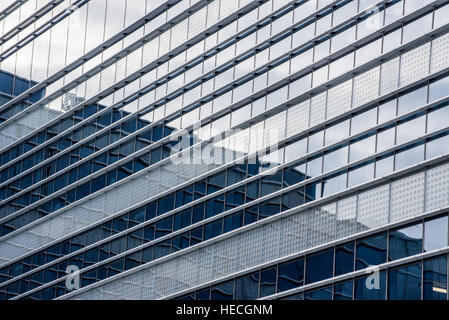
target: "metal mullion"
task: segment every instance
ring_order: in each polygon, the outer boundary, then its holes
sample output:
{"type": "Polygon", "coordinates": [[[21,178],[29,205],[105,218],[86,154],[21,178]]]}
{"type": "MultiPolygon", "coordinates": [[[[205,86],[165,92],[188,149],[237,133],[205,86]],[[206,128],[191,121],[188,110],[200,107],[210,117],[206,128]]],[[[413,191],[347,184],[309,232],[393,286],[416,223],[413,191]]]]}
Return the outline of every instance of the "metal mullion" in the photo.
{"type": "MultiPolygon", "coordinates": [[[[2,52],[0,58],[0,62],[6,59],[31,42],[39,36],[50,29],[62,20],[70,15],[74,11],[68,10],[64,10],[39,27],[28,35],[21,39],[12,46],[8,48],[2,52]]],[[[90,0],[77,0],[79,1],[75,4],[70,7],[76,6],[80,7],[87,3],[90,0]]]]}
{"type": "MultiPolygon", "coordinates": [[[[354,111],[354,110],[353,109],[353,111],[354,111]]],[[[313,128],[312,127],[312,129],[313,129],[313,128]]],[[[140,155],[140,154],[139,153],[139,155],[140,155]]],[[[127,181],[127,180],[126,179],[126,181],[127,181]]]]}
{"type": "MultiPolygon", "coordinates": [[[[233,82],[236,83],[237,83],[248,77],[248,75],[244,75],[246,76],[243,76],[239,79],[233,82]]],[[[302,21],[294,25],[291,29],[294,29],[294,27],[302,23],[303,23],[304,20],[308,20],[307,18],[302,21]]],[[[15,145],[18,143],[13,143],[8,146],[8,148],[13,148],[11,147],[15,145]]],[[[246,55],[245,54],[243,54],[241,55],[234,60],[236,60],[241,57],[243,57],[246,55]]],[[[150,108],[145,109],[147,110],[139,110],[139,112],[150,110],[150,108]]],[[[217,91],[220,91],[226,89],[226,87],[222,88],[220,88],[222,89],[217,91]]],[[[284,59],[285,59],[285,57],[283,58],[279,58],[277,61],[284,59]]],[[[265,67],[263,66],[258,69],[259,70],[261,70],[265,67]]],[[[55,122],[53,121],[51,122],[49,122],[49,124],[53,124],[55,122]]],[[[269,43],[269,40],[268,40],[263,43],[269,43]]],[[[161,102],[165,100],[163,99],[158,100],[161,102]]],[[[25,136],[24,138],[21,138],[21,140],[25,140],[25,136]]],[[[190,105],[191,108],[194,104],[194,103],[190,105]]],[[[156,105],[158,103],[153,103],[153,105],[156,105]]],[[[260,44],[259,47],[263,45],[264,44],[260,44]]],[[[93,102],[95,101],[89,101],[92,100],[94,99],[90,99],[91,100],[88,101],[93,102]]],[[[182,112],[183,110],[181,110],[177,112],[182,112]]],[[[97,115],[102,113],[98,112],[97,115]]],[[[300,46],[302,47],[306,46],[304,45],[300,46]]],[[[251,52],[251,50],[246,51],[249,52],[251,52]]],[[[275,64],[275,62],[270,63],[273,64],[275,64]]],[[[317,14],[319,13],[315,13],[314,16],[317,14]]],[[[267,64],[264,66],[269,65],[271,64],[267,64]]],[[[31,152],[33,150],[30,150],[30,154],[31,152]]],[[[184,109],[188,108],[189,106],[185,108],[184,109]]],[[[102,112],[106,112],[105,110],[102,112]]],[[[5,166],[7,165],[9,164],[5,164],[5,166]]],[[[291,52],[294,51],[293,49],[291,52]]],[[[195,81],[191,82],[194,83],[195,81]]],[[[150,87],[151,85],[147,86],[150,87]]],[[[123,121],[123,118],[122,120],[119,121],[123,121]]],[[[246,53],[247,56],[248,53],[246,53]]],[[[86,104],[86,102],[83,103],[86,104]]],[[[68,128],[67,132],[69,130],[68,128]]],[[[156,80],[155,83],[157,82],[156,80]]],[[[0,126],[1,128],[1,123],[0,126]]]]}
{"type": "MultiPolygon", "coordinates": [[[[97,282],[97,286],[99,282],[105,283],[105,281],[109,282],[117,278],[121,275],[128,274],[131,272],[135,272],[141,270],[143,267],[143,265],[139,267],[134,268],[138,270],[131,270],[125,271],[111,278],[110,278],[97,282]]],[[[374,228],[376,229],[369,230],[365,232],[360,233],[362,234],[372,234],[378,232],[379,232],[379,228],[374,228]]],[[[393,224],[388,225],[388,227],[392,227],[392,225],[397,225],[401,223],[404,223],[404,221],[398,221],[400,222],[396,222],[393,224]]],[[[170,260],[168,259],[179,255],[176,253],[173,254],[175,255],[170,257],[166,259],[162,258],[161,257],[162,261],[170,260]]],[[[200,245],[203,243],[201,243],[194,246],[194,250],[195,249],[203,246],[200,245]]],[[[185,248],[186,252],[180,253],[183,254],[192,251],[187,249],[189,248],[185,248]]],[[[437,214],[439,212],[444,209],[438,209],[437,212],[433,212],[433,214],[437,214]]],[[[246,232],[246,229],[253,229],[250,227],[255,227],[252,225],[250,225],[249,228],[244,228],[246,232]]],[[[238,234],[242,232],[240,232],[231,232],[233,235],[238,234]]],[[[220,240],[224,238],[228,238],[229,237],[219,236],[220,240]]],[[[145,265],[145,267],[149,264],[156,264],[154,263],[150,262],[145,265]]],[[[342,239],[338,241],[347,241],[347,239],[342,239]]],[[[210,241],[205,241],[208,242],[206,245],[210,244],[212,242],[210,241]]],[[[54,281],[54,282],[61,281],[61,279],[59,279],[54,281]]],[[[47,287],[47,285],[43,285],[43,287],[47,287]]],[[[49,282],[48,286],[52,285],[49,282]]],[[[161,261],[156,262],[160,264],[161,261]]],[[[134,248],[133,250],[129,250],[134,252],[134,248]]],[[[393,262],[397,264],[397,261],[393,262]]],[[[409,222],[410,220],[406,221],[409,222]]],[[[361,234],[357,235],[360,236],[360,235],[361,234]]],[[[317,250],[316,247],[315,250],[317,250]]],[[[304,253],[305,252],[301,253],[304,254],[304,253]]],[[[91,269],[90,266],[89,269],[91,269]]],[[[269,219],[272,220],[274,219],[269,219]]]]}
{"type": "MultiPolygon", "coordinates": [[[[306,256],[334,246],[336,247],[352,241],[356,242],[359,239],[385,231],[410,224],[410,219],[406,219],[365,231],[359,232],[343,238],[334,240],[330,242],[306,249],[290,255],[272,260],[228,275],[208,282],[164,297],[163,299],[172,299],[178,296],[181,296],[188,293],[192,290],[197,290],[205,286],[218,284],[227,280],[247,275],[262,269],[268,268],[274,265],[292,261],[301,258],[306,258],[306,256]]],[[[439,215],[443,211],[448,211],[449,206],[422,214],[413,218],[414,222],[420,222],[424,215],[426,217],[439,215]]],[[[328,280],[348,275],[348,273],[342,275],[333,277],[325,280],[328,280]]],[[[352,271],[349,273],[359,272],[360,270],[352,271]]],[[[283,295],[286,291],[278,293],[283,295]]],[[[295,290],[298,288],[290,289],[291,290],[295,290]]],[[[338,282],[341,280],[337,280],[334,282],[338,282]]],[[[392,261],[396,262],[397,260],[392,261]]]]}
{"type": "MultiPolygon", "coordinates": [[[[112,124],[107,127],[102,129],[103,130],[109,127],[113,127],[117,125],[126,121],[131,118],[137,113],[143,112],[139,110],[134,113],[112,124]]],[[[61,152],[67,152],[72,149],[73,149],[79,145],[74,145],[59,153],[54,156],[60,156],[65,154],[61,152]]],[[[78,128],[87,122],[88,122],[86,119],[66,131],[78,128]]],[[[28,153],[24,154],[17,159],[22,159],[33,153],[37,151],[35,148],[28,153]]],[[[99,131],[93,135],[89,136],[89,139],[101,135],[106,131],[99,131]]],[[[58,140],[60,138],[57,136],[52,139],[48,140],[45,144],[50,144],[58,140]]],[[[96,117],[104,113],[110,109],[106,110],[106,109],[99,112],[91,117],[96,117]]],[[[18,175],[13,179],[19,179],[17,178],[23,176],[28,173],[23,172],[18,175]]],[[[122,104],[125,101],[130,99],[125,98],[114,106],[122,104]]],[[[10,162],[4,165],[9,167],[18,160],[14,160],[14,162],[10,162]]],[[[50,158],[38,164],[38,166],[43,166],[50,158]]],[[[158,104],[165,99],[163,98],[152,104],[158,104]]],[[[184,87],[187,87],[193,83],[197,82],[199,80],[194,80],[189,84],[184,87]]],[[[237,60],[241,56],[246,56],[248,53],[244,53],[235,59],[237,60]]],[[[146,130],[154,126],[154,122],[153,124],[145,128],[146,130]]],[[[153,86],[154,83],[158,82],[157,80],[148,86],[149,87],[153,86]]],[[[211,71],[210,74],[214,74],[214,71],[211,71]]],[[[156,123],[163,122],[163,118],[162,120],[156,123]]],[[[90,122],[93,119],[88,118],[90,122]]],[[[242,78],[248,77],[246,76],[240,77],[242,78]]],[[[269,43],[269,40],[265,41],[269,43]]],[[[136,135],[134,132],[132,135],[136,135]]],[[[9,181],[4,184],[11,182],[9,181]]],[[[66,133],[61,133],[62,135],[66,133]]],[[[134,96],[135,94],[130,95],[134,96]]],[[[190,104],[194,105],[195,103],[190,104]]],[[[43,146],[44,144],[40,145],[43,146]]]]}
{"type": "MultiPolygon", "coordinates": [[[[5,33],[3,35],[0,39],[0,45],[1,45],[9,40],[26,28],[37,21],[39,19],[54,8],[55,7],[63,2],[65,0],[56,0],[58,1],[51,2],[46,5],[33,13],[32,15],[25,20],[20,23],[12,29],[11,29],[5,33]]],[[[0,16],[0,22],[2,18],[0,16]]]]}
{"type": "MultiPolygon", "coordinates": [[[[206,201],[202,198],[173,210],[131,228],[123,231],[108,238],[106,238],[98,242],[65,256],[65,257],[69,257],[86,251],[97,245],[100,245],[104,243],[131,233],[136,230],[144,227],[150,224],[172,215],[176,212],[181,211],[185,209],[184,207],[191,207],[198,203],[206,201]]],[[[186,227],[182,229],[178,230],[158,239],[153,240],[141,246],[149,246],[155,243],[159,243],[176,235],[184,233],[186,230],[184,229],[193,229],[198,226],[207,224],[209,222],[217,220],[229,215],[242,209],[242,207],[246,207],[254,205],[253,201],[259,203],[266,200],[264,198],[272,198],[271,194],[263,197],[242,205],[236,208],[231,209],[213,217],[208,218],[186,227]]],[[[35,269],[30,271],[29,270],[30,274],[42,269],[35,269]]],[[[211,194],[208,198],[213,197],[217,195],[216,194],[211,194]]],[[[299,184],[304,184],[301,182],[291,187],[295,187],[299,184]]],[[[56,262],[60,262],[59,258],[56,262]]],[[[17,280],[17,277],[13,279],[17,280]]],[[[0,286],[4,286],[1,283],[0,286]]],[[[224,190],[229,188],[225,188],[224,190]]],[[[10,283],[8,279],[8,283],[10,283]]],[[[50,262],[53,263],[54,261],[50,262]]]]}
{"type": "MultiPolygon", "coordinates": [[[[82,56],[66,67],[41,82],[0,107],[0,112],[7,108],[12,106],[28,98],[28,96],[34,94],[82,65],[86,62],[114,44],[120,41],[135,30],[139,28],[160,15],[162,13],[175,4],[182,0],[169,0],[134,23],[121,31],[117,34],[82,56]]],[[[46,99],[46,97],[39,102],[43,103],[42,100],[46,99]]]]}

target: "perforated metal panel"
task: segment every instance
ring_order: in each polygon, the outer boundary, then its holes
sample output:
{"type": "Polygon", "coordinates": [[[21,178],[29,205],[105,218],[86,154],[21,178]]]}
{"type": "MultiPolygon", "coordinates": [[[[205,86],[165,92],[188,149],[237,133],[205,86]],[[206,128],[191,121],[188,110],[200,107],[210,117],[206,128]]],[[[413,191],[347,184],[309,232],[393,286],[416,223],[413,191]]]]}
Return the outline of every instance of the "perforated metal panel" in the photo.
{"type": "Polygon", "coordinates": [[[331,119],[351,109],[352,91],[352,84],[353,80],[351,79],[335,87],[328,90],[328,94],[327,111],[326,118],[331,119]]]}
{"type": "Polygon", "coordinates": [[[437,209],[441,207],[449,204],[449,164],[446,164],[439,167],[434,168],[427,171],[426,180],[425,210],[428,211],[437,209]]]}
{"type": "Polygon", "coordinates": [[[391,185],[391,207],[390,222],[398,221],[422,213],[424,208],[424,173],[420,173],[394,182],[391,185]]]}
{"type": "Polygon", "coordinates": [[[401,57],[400,72],[400,85],[403,86],[424,77],[429,73],[430,53],[430,43],[425,43],[425,44],[408,52],[404,53],[401,57]]]}

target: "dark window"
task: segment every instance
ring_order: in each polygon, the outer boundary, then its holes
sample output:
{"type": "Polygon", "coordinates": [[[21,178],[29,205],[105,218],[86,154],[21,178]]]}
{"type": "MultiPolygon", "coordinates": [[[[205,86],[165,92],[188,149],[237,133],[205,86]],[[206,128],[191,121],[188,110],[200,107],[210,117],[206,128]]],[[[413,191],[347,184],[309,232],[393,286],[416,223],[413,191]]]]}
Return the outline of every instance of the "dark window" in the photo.
{"type": "Polygon", "coordinates": [[[355,291],[354,289],[355,294],[354,299],[357,300],[385,300],[386,290],[386,285],[385,283],[386,279],[386,275],[384,271],[377,273],[377,274],[373,272],[372,274],[355,279],[355,291]]]}
{"type": "Polygon", "coordinates": [[[297,260],[280,265],[279,264],[278,271],[279,272],[278,279],[278,287],[277,291],[280,292],[288,290],[303,285],[304,281],[304,259],[302,258],[297,260]]]}
{"type": "Polygon", "coordinates": [[[422,245],[423,231],[422,224],[418,224],[413,226],[391,231],[389,237],[389,259],[392,260],[398,259],[409,256],[421,253],[422,251],[422,245]]]}
{"type": "Polygon", "coordinates": [[[305,292],[304,296],[304,300],[332,300],[332,286],[327,286],[329,287],[326,287],[318,289],[305,292]]]}
{"type": "Polygon", "coordinates": [[[332,277],[333,273],[333,269],[334,249],[328,249],[324,251],[309,255],[306,258],[306,284],[311,283],[332,277]]]}
{"type": "Polygon", "coordinates": [[[446,256],[441,256],[424,261],[424,268],[423,272],[424,278],[424,282],[423,299],[428,300],[447,300],[447,260],[446,256]]]}
{"type": "Polygon", "coordinates": [[[338,283],[334,285],[334,300],[352,300],[353,292],[353,281],[352,279],[347,281],[338,283]]]}
{"type": "Polygon", "coordinates": [[[259,297],[263,297],[274,294],[275,293],[276,283],[276,268],[270,268],[272,269],[268,269],[261,271],[260,278],[260,288],[259,293],[260,291],[259,297]]]}
{"type": "Polygon", "coordinates": [[[417,300],[421,299],[421,271],[422,273],[421,263],[410,265],[389,270],[388,278],[388,295],[390,300],[417,300]]]}
{"type": "Polygon", "coordinates": [[[254,300],[258,298],[259,272],[253,274],[242,277],[235,280],[235,300],[254,300]]]}
{"type": "Polygon", "coordinates": [[[234,280],[230,280],[232,281],[227,281],[227,282],[216,285],[211,288],[211,300],[231,300],[233,299],[234,287],[234,280]]]}
{"type": "Polygon", "coordinates": [[[383,233],[378,235],[373,236],[363,239],[357,241],[356,258],[356,270],[360,270],[369,266],[376,265],[386,262],[387,246],[387,233],[383,233]]]}
{"type": "Polygon", "coordinates": [[[354,242],[349,242],[351,243],[346,244],[336,247],[335,268],[335,276],[341,275],[347,273],[352,272],[354,268],[354,242]]]}

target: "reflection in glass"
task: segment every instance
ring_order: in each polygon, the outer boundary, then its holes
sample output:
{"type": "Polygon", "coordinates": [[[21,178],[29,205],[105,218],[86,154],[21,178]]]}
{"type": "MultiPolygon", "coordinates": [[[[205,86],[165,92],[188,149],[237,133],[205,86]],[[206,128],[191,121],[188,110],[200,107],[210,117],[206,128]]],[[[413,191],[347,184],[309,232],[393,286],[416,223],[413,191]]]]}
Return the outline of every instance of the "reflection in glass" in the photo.
{"type": "Polygon", "coordinates": [[[369,275],[365,276],[355,279],[355,283],[354,298],[356,300],[385,300],[386,296],[386,275],[384,270],[379,273],[379,281],[378,286],[375,282],[375,278],[369,275]]]}
{"type": "Polygon", "coordinates": [[[446,256],[441,256],[424,261],[424,266],[423,275],[424,279],[423,298],[425,300],[447,300],[447,260],[446,256]]]}
{"type": "Polygon", "coordinates": [[[239,278],[235,280],[235,300],[254,300],[258,298],[259,273],[257,271],[256,273],[239,278]]]}
{"type": "Polygon", "coordinates": [[[232,280],[227,282],[216,285],[211,288],[211,300],[231,300],[233,299],[234,287],[234,280],[232,280]]]}
{"type": "Polygon", "coordinates": [[[334,249],[333,248],[313,254],[306,256],[306,284],[312,283],[318,281],[328,278],[332,277],[333,271],[333,263],[334,249]]]}
{"type": "Polygon", "coordinates": [[[334,300],[352,300],[353,292],[353,281],[352,279],[347,281],[338,283],[334,285],[334,300]]]}
{"type": "Polygon", "coordinates": [[[448,219],[447,215],[442,217],[438,218],[427,221],[424,224],[424,251],[430,251],[441,248],[447,246],[448,242],[448,219]]]}
{"type": "Polygon", "coordinates": [[[422,251],[423,228],[422,224],[412,226],[396,230],[390,231],[389,240],[389,259],[392,260],[398,259],[409,256],[421,253],[422,251]]]}
{"type": "Polygon", "coordinates": [[[387,246],[387,236],[386,232],[381,234],[372,236],[361,240],[357,240],[356,257],[356,270],[364,269],[370,266],[382,264],[382,263],[386,262],[387,246]]]}
{"type": "Polygon", "coordinates": [[[326,287],[318,289],[305,292],[304,296],[304,300],[332,300],[332,286],[327,286],[329,287],[326,287]]]}
{"type": "Polygon", "coordinates": [[[354,269],[354,242],[350,242],[350,243],[342,245],[336,248],[335,267],[335,276],[338,276],[347,273],[352,272],[354,269]]]}
{"type": "Polygon", "coordinates": [[[278,282],[278,287],[277,291],[280,292],[288,290],[303,285],[304,281],[304,259],[302,258],[297,260],[280,265],[278,271],[279,269],[278,282]]]}
{"type": "Polygon", "coordinates": [[[421,274],[422,270],[421,263],[420,263],[410,265],[389,270],[388,291],[389,300],[417,300],[421,299],[421,274]]]}
{"type": "Polygon", "coordinates": [[[261,298],[275,293],[276,283],[276,268],[270,268],[272,269],[268,269],[261,271],[260,276],[260,288],[259,293],[260,291],[259,297],[261,298]]]}

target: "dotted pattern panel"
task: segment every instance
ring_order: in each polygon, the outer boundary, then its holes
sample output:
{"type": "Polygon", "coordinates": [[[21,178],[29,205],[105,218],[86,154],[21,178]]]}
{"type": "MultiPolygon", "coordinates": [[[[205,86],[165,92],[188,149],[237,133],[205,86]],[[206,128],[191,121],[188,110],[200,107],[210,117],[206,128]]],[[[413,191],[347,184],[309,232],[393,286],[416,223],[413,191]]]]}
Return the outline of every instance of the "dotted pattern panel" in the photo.
{"type": "Polygon", "coordinates": [[[399,82],[399,57],[391,60],[384,63],[381,68],[381,76],[380,91],[380,95],[383,95],[389,92],[398,88],[399,82]]]}
{"type": "Polygon", "coordinates": [[[356,218],[357,210],[357,196],[351,196],[353,197],[346,198],[339,201],[338,202],[337,215],[336,228],[337,228],[336,232],[337,238],[344,237],[357,232],[357,222],[356,218]]]}
{"type": "Polygon", "coordinates": [[[352,91],[352,79],[351,79],[335,87],[328,90],[327,114],[325,118],[330,119],[342,114],[351,109],[352,91]]]}
{"type": "Polygon", "coordinates": [[[287,132],[286,134],[288,138],[308,128],[309,126],[310,100],[305,101],[300,103],[288,109],[287,126],[287,132]]]}
{"type": "Polygon", "coordinates": [[[449,204],[449,164],[445,164],[445,165],[428,170],[426,176],[426,196],[425,201],[426,207],[426,211],[434,210],[449,204]]]}
{"type": "Polygon", "coordinates": [[[431,68],[431,72],[433,73],[443,69],[449,67],[449,55],[447,54],[449,51],[449,33],[433,40],[432,45],[431,68]]]}
{"type": "Polygon", "coordinates": [[[374,99],[378,96],[379,90],[380,67],[376,67],[354,78],[353,101],[353,107],[357,107],[374,99]]]}
{"type": "Polygon", "coordinates": [[[384,185],[360,194],[358,200],[358,215],[357,219],[358,223],[358,232],[374,228],[388,223],[389,199],[389,185],[384,185]]]}
{"type": "Polygon", "coordinates": [[[325,119],[326,102],[327,96],[327,92],[323,92],[311,98],[311,106],[310,110],[311,114],[310,119],[310,126],[312,127],[318,124],[323,122],[325,119]]]}
{"type": "Polygon", "coordinates": [[[401,58],[400,83],[400,87],[427,76],[429,72],[430,46],[430,43],[426,43],[410,51],[403,54],[401,58]]]}
{"type": "Polygon", "coordinates": [[[424,173],[420,173],[394,182],[391,185],[391,211],[390,222],[394,222],[400,220],[411,217],[423,212],[424,206],[424,173]]]}

